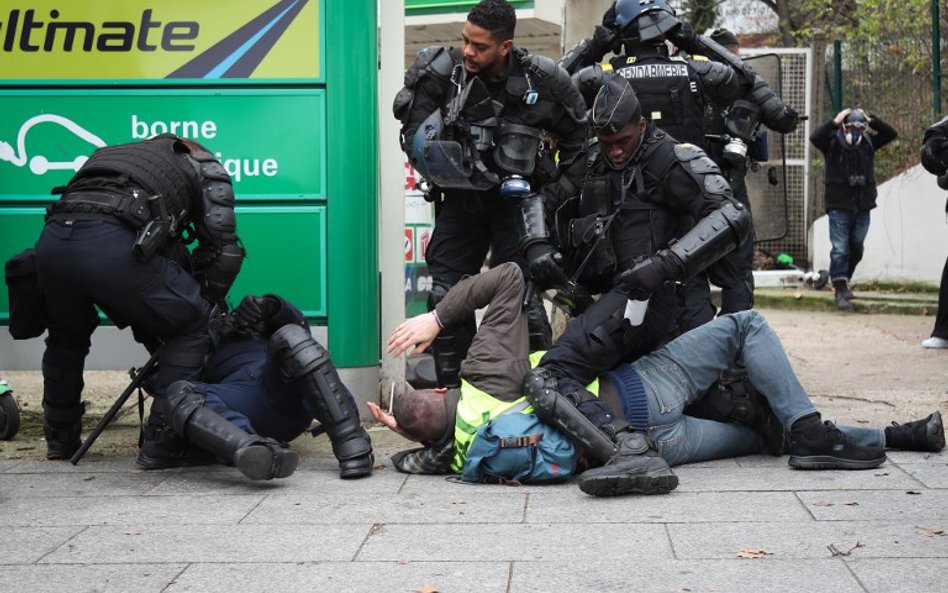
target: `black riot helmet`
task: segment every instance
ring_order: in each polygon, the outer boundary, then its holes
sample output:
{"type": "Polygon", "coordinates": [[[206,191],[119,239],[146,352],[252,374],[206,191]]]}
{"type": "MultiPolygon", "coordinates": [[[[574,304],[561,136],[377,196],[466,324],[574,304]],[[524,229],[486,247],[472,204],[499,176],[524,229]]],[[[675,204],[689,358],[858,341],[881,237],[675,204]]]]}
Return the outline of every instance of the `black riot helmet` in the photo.
{"type": "Polygon", "coordinates": [[[471,143],[444,139],[445,127],[440,110],[435,110],[418,128],[412,140],[411,164],[417,170],[430,182],[442,188],[452,188],[482,190],[496,186],[500,179],[485,169],[471,143]]]}
{"type": "Polygon", "coordinates": [[[675,9],[665,0],[618,0],[615,4],[615,23],[623,43],[634,46],[656,44],[665,35],[681,26],[681,22],[677,19],[675,9]]]}

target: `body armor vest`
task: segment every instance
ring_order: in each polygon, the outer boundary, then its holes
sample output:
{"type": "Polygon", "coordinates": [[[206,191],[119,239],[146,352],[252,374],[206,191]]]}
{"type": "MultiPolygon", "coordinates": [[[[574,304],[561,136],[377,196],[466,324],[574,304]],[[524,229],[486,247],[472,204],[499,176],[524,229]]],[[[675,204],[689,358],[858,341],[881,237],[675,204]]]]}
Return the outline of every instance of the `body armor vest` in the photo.
{"type": "Polygon", "coordinates": [[[691,69],[683,59],[655,55],[641,58],[633,57],[617,57],[610,61],[615,74],[628,80],[641,104],[643,116],[654,123],[679,142],[689,142],[700,147],[705,147],[704,128],[704,101],[697,84],[691,75],[691,69]]]}
{"type": "Polygon", "coordinates": [[[614,276],[624,270],[632,267],[637,259],[651,255],[667,245],[682,224],[676,215],[670,212],[664,204],[654,201],[652,189],[659,183],[675,159],[672,143],[662,141],[667,137],[658,130],[644,139],[645,144],[638,155],[621,173],[610,168],[598,150],[594,150],[589,159],[589,170],[581,191],[576,218],[570,222],[568,234],[571,266],[570,272],[574,273],[582,266],[579,281],[595,292],[604,292],[611,289],[614,276]]]}
{"type": "Polygon", "coordinates": [[[96,150],[73,178],[66,190],[67,195],[73,184],[85,178],[113,176],[127,176],[131,182],[141,188],[150,196],[161,195],[165,211],[176,220],[184,219],[190,210],[190,195],[200,195],[201,191],[198,175],[187,161],[183,153],[175,148],[180,139],[171,135],[161,135],[147,141],[104,147],[96,150]]]}

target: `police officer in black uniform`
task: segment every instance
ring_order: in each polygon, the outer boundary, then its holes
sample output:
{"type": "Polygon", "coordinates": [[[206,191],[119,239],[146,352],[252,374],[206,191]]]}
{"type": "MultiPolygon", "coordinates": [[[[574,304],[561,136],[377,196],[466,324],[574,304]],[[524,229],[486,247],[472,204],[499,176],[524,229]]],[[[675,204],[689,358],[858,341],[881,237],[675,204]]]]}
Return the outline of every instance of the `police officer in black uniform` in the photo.
{"type": "MultiPolygon", "coordinates": [[[[743,93],[736,101],[725,103],[712,102],[708,107],[708,131],[715,139],[707,143],[706,152],[721,168],[737,199],[750,211],[750,201],[745,180],[747,172],[754,160],[766,160],[766,133],[758,130],[761,124],[778,133],[787,134],[795,130],[800,120],[798,114],[774,94],[763,92],[760,77],[755,76],[756,85],[752,91],[743,93]]],[[[753,308],[753,282],[754,237],[752,228],[750,239],[726,256],[733,264],[741,281],[722,287],[720,314],[728,313],[753,308]]],[[[709,38],[740,58],[740,47],[737,38],[731,31],[721,28],[712,32],[709,38]]]]}
{"type": "MultiPolygon", "coordinates": [[[[596,62],[611,50],[619,54],[610,60],[609,69],[630,81],[642,105],[643,115],[680,142],[695,144],[710,154],[713,148],[708,141],[707,110],[715,105],[731,106],[736,100],[743,99],[762,113],[765,122],[780,130],[796,127],[797,115],[777,98],[767,84],[739,59],[713,40],[697,36],[689,27],[678,20],[674,9],[665,0],[617,0],[604,16],[602,25],[597,27],[593,37],[578,44],[563,60],[564,67],[576,73],[574,79],[585,97],[595,92],[607,72],[596,62]],[[666,39],[689,52],[713,58],[691,59],[670,55],[666,39]]],[[[711,320],[715,314],[706,278],[700,276],[688,281],[680,292],[682,303],[681,332],[711,320]]],[[[747,298],[737,299],[749,308],[746,279],[753,257],[753,239],[739,248],[744,257],[733,254],[718,266],[719,274],[715,281],[724,290],[745,294],[747,298]]],[[[746,198],[746,189],[740,193],[746,198]]]]}
{"type": "MultiPolygon", "coordinates": [[[[402,122],[402,145],[413,166],[433,185],[429,193],[436,202],[436,226],[425,256],[434,281],[428,305],[430,311],[461,277],[479,272],[489,248],[493,265],[511,260],[527,268],[518,244],[517,227],[519,201],[553,193],[573,194],[580,180],[560,176],[552,162],[553,148],[546,142],[552,136],[561,169],[576,157],[586,139],[585,106],[566,72],[547,57],[534,56],[512,44],[516,20],[514,8],[503,0],[482,0],[470,11],[462,32],[463,48],[428,47],[422,50],[405,75],[405,87],[395,98],[394,113],[402,122]]],[[[442,332],[432,347],[440,386],[458,386],[458,365],[464,358],[475,332],[474,317],[453,332],[442,332]]],[[[549,345],[549,327],[540,300],[533,294],[528,309],[532,348],[541,349],[549,345]]]]}
{"type": "MultiPolygon", "coordinates": [[[[164,415],[175,432],[187,445],[213,454],[215,458],[237,466],[243,474],[252,479],[282,478],[292,474],[298,462],[298,455],[282,443],[291,441],[309,429],[314,418],[320,422],[320,430],[329,436],[343,479],[361,478],[371,474],[374,459],[369,435],[361,425],[355,401],[339,377],[326,349],[314,339],[302,311],[278,295],[269,294],[262,296],[247,295],[233,312],[215,317],[210,327],[214,344],[203,371],[197,379],[173,383],[166,396],[158,400],[164,415]]],[[[200,457],[198,451],[191,459],[200,457]]]]}
{"type": "MultiPolygon", "coordinates": [[[[587,485],[593,489],[607,488],[614,494],[647,491],[654,482],[655,465],[638,462],[624,448],[643,453],[641,440],[628,440],[629,426],[641,426],[640,410],[629,410],[626,418],[614,418],[605,405],[583,388],[602,372],[648,353],[675,334],[679,305],[673,284],[709,267],[738,245],[749,233],[750,219],[745,209],[735,200],[717,165],[695,145],[678,143],[642,116],[641,106],[627,79],[612,76],[599,90],[590,109],[590,120],[598,141],[591,146],[586,160],[587,174],[579,197],[570,199],[557,207],[556,236],[566,261],[564,276],[605,294],[572,322],[525,381],[525,391],[540,416],[569,433],[578,443],[605,458],[602,430],[611,438],[618,452],[604,471],[614,473],[616,480],[598,478],[587,485]],[[631,301],[648,301],[644,319],[632,326],[626,313],[631,301]],[[678,232],[693,220],[692,229],[678,232]]],[[[538,244],[555,240],[539,222],[524,231],[538,244]]]]}
{"type": "MultiPolygon", "coordinates": [[[[80,446],[84,362],[90,347],[90,337],[99,323],[97,306],[119,327],[131,326],[136,340],[159,354],[157,370],[149,380],[151,390],[160,398],[172,382],[197,376],[210,343],[208,325],[214,307],[221,305],[241,267],[244,252],[237,235],[231,178],[209,150],[192,141],[167,134],[140,142],[99,148],[64,188],[56,188],[63,196],[47,208],[46,224],[35,248],[39,283],[45,296],[48,333],[42,367],[44,380],[44,424],[48,459],[69,459],[80,446]],[[197,245],[190,254],[185,244],[196,239],[197,245]]],[[[153,428],[165,425],[154,412],[148,423],[153,428]]],[[[146,429],[143,450],[154,433],[146,429]]]]}

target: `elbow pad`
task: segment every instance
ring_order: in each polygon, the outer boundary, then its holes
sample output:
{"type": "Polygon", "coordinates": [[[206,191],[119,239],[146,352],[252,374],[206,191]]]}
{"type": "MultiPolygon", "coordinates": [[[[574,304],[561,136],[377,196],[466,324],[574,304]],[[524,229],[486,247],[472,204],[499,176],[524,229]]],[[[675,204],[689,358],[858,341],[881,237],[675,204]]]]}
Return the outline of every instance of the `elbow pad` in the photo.
{"type": "Polygon", "coordinates": [[[768,128],[781,133],[791,133],[796,129],[798,121],[796,113],[789,109],[785,103],[775,94],[766,82],[760,76],[756,74],[753,88],[749,98],[761,108],[761,120],[768,128]]]}
{"type": "Polygon", "coordinates": [[[605,74],[600,64],[594,64],[581,69],[572,76],[572,83],[579,92],[587,106],[592,105],[596,95],[605,80],[605,74]]]}
{"type": "Polygon", "coordinates": [[[746,208],[738,202],[728,200],[719,208],[703,218],[686,234],[669,246],[668,252],[677,260],[679,277],[671,279],[680,281],[690,277],[703,270],[735,248],[748,237],[752,225],[751,218],[746,208]]]}

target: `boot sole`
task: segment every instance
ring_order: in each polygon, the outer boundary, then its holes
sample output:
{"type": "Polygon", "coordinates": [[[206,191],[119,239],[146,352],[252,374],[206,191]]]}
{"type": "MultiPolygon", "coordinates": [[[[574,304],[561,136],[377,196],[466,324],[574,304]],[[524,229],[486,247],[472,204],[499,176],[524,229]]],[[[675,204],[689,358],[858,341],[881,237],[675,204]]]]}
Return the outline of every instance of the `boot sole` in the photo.
{"type": "Polygon", "coordinates": [[[294,472],[298,464],[299,458],[297,452],[290,450],[281,451],[278,455],[270,448],[264,445],[252,445],[238,450],[234,457],[234,463],[244,476],[253,480],[265,480],[288,477],[294,472]]]}
{"type": "Polygon", "coordinates": [[[869,460],[857,460],[837,458],[832,456],[790,456],[788,462],[789,466],[796,469],[811,470],[857,470],[872,469],[877,467],[886,461],[886,456],[883,454],[880,458],[869,460]]]}
{"type": "Polygon", "coordinates": [[[340,462],[340,478],[344,480],[360,479],[368,476],[372,474],[374,463],[374,454],[370,453],[367,457],[352,459],[345,462],[340,462]],[[343,464],[363,460],[367,463],[361,465],[343,466],[343,464]]]}
{"type": "Polygon", "coordinates": [[[678,486],[678,478],[675,474],[656,476],[611,476],[593,477],[579,480],[579,489],[587,494],[598,497],[619,496],[629,494],[641,494],[646,495],[667,494],[678,486]]]}
{"type": "Polygon", "coordinates": [[[183,467],[194,467],[212,465],[216,464],[217,460],[209,453],[204,456],[193,454],[183,455],[179,457],[152,457],[145,454],[140,451],[136,459],[135,464],[138,468],[148,471],[149,470],[169,469],[183,467]]]}

